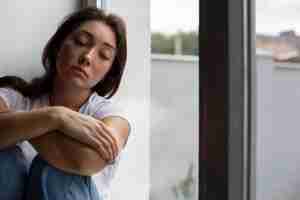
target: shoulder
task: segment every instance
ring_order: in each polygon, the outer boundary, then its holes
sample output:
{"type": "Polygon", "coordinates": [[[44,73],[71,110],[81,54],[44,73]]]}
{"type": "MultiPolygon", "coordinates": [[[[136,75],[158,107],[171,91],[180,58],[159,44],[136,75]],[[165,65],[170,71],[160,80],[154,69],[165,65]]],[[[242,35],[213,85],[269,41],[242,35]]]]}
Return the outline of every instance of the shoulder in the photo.
{"type": "Polygon", "coordinates": [[[111,99],[107,99],[103,97],[98,95],[97,93],[93,93],[89,100],[88,104],[90,115],[101,119],[102,118],[109,116],[115,116],[126,117],[124,116],[125,114],[124,109],[117,103],[111,99]]]}
{"type": "Polygon", "coordinates": [[[4,87],[0,88],[0,96],[5,102],[10,109],[22,109],[24,106],[25,108],[27,103],[28,105],[28,99],[26,98],[18,91],[9,87],[4,87]]]}
{"type": "Polygon", "coordinates": [[[0,93],[3,94],[11,96],[22,96],[22,94],[18,91],[12,88],[8,87],[0,87],[0,93]]]}

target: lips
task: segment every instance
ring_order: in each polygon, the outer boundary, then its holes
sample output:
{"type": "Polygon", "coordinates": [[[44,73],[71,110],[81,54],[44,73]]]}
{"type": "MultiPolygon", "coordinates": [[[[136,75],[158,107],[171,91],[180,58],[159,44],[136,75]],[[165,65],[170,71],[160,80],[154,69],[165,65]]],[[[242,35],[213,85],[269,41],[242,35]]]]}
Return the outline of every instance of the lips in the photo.
{"type": "Polygon", "coordinates": [[[88,78],[88,76],[87,72],[82,69],[82,68],[75,66],[73,66],[72,69],[73,70],[80,73],[81,74],[86,78],[88,78]]]}

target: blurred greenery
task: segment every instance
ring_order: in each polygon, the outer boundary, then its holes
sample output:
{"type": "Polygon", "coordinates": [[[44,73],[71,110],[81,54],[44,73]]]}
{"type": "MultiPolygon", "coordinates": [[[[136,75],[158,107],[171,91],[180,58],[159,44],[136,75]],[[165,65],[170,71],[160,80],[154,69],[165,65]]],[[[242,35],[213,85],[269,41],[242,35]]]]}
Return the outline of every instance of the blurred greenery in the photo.
{"type": "Polygon", "coordinates": [[[194,31],[188,32],[177,31],[179,32],[172,34],[166,34],[158,32],[153,32],[151,35],[151,53],[158,54],[174,54],[175,52],[175,43],[174,41],[176,37],[180,38],[182,42],[182,54],[185,55],[197,55],[198,57],[199,50],[199,46],[198,48],[199,43],[198,32],[194,31]]]}

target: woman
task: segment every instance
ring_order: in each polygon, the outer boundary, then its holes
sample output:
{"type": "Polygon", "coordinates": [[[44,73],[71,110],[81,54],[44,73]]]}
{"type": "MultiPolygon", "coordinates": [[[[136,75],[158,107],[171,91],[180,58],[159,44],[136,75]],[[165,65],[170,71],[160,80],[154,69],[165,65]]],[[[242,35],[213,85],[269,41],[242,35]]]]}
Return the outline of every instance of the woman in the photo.
{"type": "Polygon", "coordinates": [[[72,14],[66,18],[44,48],[42,60],[46,73],[40,78],[34,79],[31,83],[27,83],[21,78],[8,76],[0,78],[0,151],[0,191],[0,199],[14,200],[23,199],[29,200],[60,199],[68,200],[87,199],[106,199],[109,186],[119,160],[121,152],[126,143],[130,130],[130,126],[119,110],[109,99],[117,92],[126,62],[127,53],[125,24],[122,19],[115,15],[106,13],[98,8],[86,8],[72,14]],[[91,176],[97,173],[99,174],[100,191],[97,190],[91,176]],[[33,146],[38,155],[34,155],[31,151],[28,142],[33,146]],[[26,167],[30,165],[29,174],[26,167]]]}

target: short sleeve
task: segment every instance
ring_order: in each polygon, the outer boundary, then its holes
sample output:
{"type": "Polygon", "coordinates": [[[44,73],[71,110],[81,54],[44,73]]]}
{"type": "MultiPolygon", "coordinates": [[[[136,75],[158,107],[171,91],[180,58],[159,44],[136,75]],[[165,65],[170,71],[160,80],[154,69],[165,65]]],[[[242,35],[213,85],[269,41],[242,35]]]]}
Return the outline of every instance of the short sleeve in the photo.
{"type": "Polygon", "coordinates": [[[94,116],[98,118],[103,118],[109,116],[117,116],[125,118],[125,114],[122,108],[119,106],[115,104],[111,101],[109,100],[105,100],[107,101],[102,102],[99,104],[95,106],[95,109],[94,116]]]}
{"type": "Polygon", "coordinates": [[[19,92],[11,88],[0,88],[0,96],[5,102],[9,109],[16,110],[20,110],[24,109],[25,105],[26,105],[26,101],[22,94],[19,92]]]}

